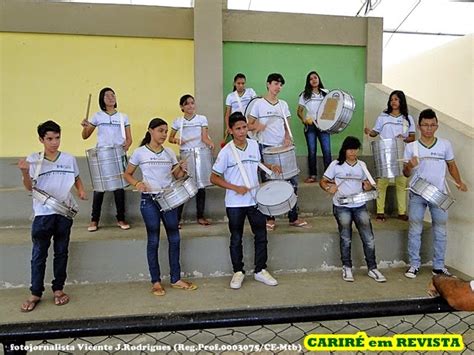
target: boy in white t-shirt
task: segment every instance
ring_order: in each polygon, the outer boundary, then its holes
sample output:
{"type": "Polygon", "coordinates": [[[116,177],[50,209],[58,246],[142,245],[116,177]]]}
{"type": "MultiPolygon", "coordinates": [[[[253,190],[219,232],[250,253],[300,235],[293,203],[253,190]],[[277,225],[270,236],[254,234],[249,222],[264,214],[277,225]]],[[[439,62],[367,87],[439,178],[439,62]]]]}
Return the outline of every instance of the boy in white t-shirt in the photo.
{"type": "MultiPolygon", "coordinates": [[[[426,108],[419,115],[418,125],[421,135],[420,139],[408,144],[405,148],[404,157],[405,162],[403,172],[406,177],[413,175],[409,187],[413,187],[417,179],[421,178],[438,188],[441,192],[446,192],[445,182],[446,172],[446,166],[460,191],[467,191],[466,185],[462,182],[461,177],[454,159],[454,154],[451,144],[448,140],[436,137],[435,133],[438,128],[438,122],[435,111],[426,108]]],[[[433,228],[433,275],[442,274],[448,276],[452,276],[444,264],[447,239],[446,225],[448,216],[448,212],[441,209],[428,201],[420,195],[410,190],[409,199],[409,217],[408,250],[410,266],[405,274],[406,278],[416,278],[421,264],[420,251],[424,217],[426,208],[430,210],[433,228]]]]}
{"type": "MultiPolygon", "coordinates": [[[[231,289],[239,289],[245,276],[244,271],[242,241],[245,217],[248,218],[255,240],[255,279],[267,285],[274,286],[279,284],[266,269],[267,253],[267,244],[266,217],[257,209],[255,197],[258,184],[258,165],[261,159],[258,144],[255,140],[247,139],[247,124],[246,119],[240,111],[232,114],[229,118],[229,128],[234,139],[224,147],[220,152],[213,167],[213,172],[211,176],[211,183],[226,189],[225,202],[231,236],[230,241],[230,253],[234,274],[230,284],[231,289]],[[247,177],[243,177],[235,156],[237,154],[247,177]]],[[[281,171],[278,166],[267,166],[277,173],[281,171]]]]}
{"type": "MultiPolygon", "coordinates": [[[[73,220],[57,213],[52,207],[37,200],[33,199],[34,217],[31,233],[33,245],[31,263],[31,295],[21,306],[21,312],[31,312],[40,301],[44,290],[44,279],[49,246],[52,238],[54,251],[53,262],[54,279],[51,284],[54,296],[54,303],[59,306],[69,303],[69,297],[63,290],[67,274],[68,248],[73,220]]],[[[73,199],[69,192],[74,184],[80,199],[87,199],[82,182],[79,176],[79,172],[76,160],[72,155],[59,151],[61,130],[59,125],[52,121],[46,121],[38,126],[37,132],[44,149],[42,153],[33,153],[25,160],[20,160],[18,166],[22,173],[23,184],[27,190],[31,191],[35,188],[42,190],[59,201],[71,205],[73,199]]]]}
{"type": "Polygon", "coordinates": [[[372,226],[365,202],[354,203],[350,204],[341,204],[337,198],[341,196],[348,196],[373,189],[369,180],[368,171],[364,162],[357,159],[358,151],[361,145],[360,141],[355,137],[350,136],[345,139],[339,152],[338,159],[332,162],[324,174],[320,182],[321,188],[329,193],[334,195],[333,200],[333,213],[337,221],[340,237],[340,244],[341,260],[343,265],[342,272],[343,281],[354,282],[352,270],[351,250],[352,236],[352,222],[354,222],[361,238],[366,262],[368,269],[368,276],[379,282],[387,281],[383,275],[377,268],[375,253],[375,244],[372,226]]]}

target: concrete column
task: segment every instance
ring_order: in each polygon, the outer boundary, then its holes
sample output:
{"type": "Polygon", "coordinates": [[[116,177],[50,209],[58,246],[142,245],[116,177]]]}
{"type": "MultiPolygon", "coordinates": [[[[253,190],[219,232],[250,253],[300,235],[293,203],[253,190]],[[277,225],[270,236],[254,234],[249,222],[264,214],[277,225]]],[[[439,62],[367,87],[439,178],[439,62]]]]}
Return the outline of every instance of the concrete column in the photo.
{"type": "Polygon", "coordinates": [[[367,49],[366,57],[366,83],[382,83],[382,64],[383,42],[383,18],[377,18],[367,17],[367,49]]]}
{"type": "Polygon", "coordinates": [[[209,132],[215,144],[218,144],[223,134],[223,63],[222,20],[223,4],[222,0],[195,0],[194,13],[194,46],[195,62],[194,66],[195,88],[195,95],[198,108],[198,112],[207,116],[209,123],[209,132]]]}

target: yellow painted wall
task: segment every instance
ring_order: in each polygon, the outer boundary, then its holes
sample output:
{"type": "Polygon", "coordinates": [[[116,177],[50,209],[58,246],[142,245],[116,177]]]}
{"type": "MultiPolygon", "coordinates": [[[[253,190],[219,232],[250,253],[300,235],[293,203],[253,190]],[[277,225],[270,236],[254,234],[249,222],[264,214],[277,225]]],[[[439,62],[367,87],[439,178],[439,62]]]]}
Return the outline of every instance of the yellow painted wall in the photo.
{"type": "Polygon", "coordinates": [[[62,126],[62,150],[82,157],[85,150],[96,145],[96,132],[86,141],[82,141],[80,122],[85,115],[88,94],[92,92],[91,114],[99,110],[98,95],[101,88],[111,86],[117,94],[118,110],[129,115],[134,143],[130,149],[136,148],[143,137],[149,120],[154,117],[163,117],[169,124],[181,113],[178,103],[181,95],[194,92],[194,49],[192,40],[180,40],[47,34],[0,33],[0,113],[1,133],[0,157],[24,156],[38,149],[36,125],[51,118],[62,126]]]}

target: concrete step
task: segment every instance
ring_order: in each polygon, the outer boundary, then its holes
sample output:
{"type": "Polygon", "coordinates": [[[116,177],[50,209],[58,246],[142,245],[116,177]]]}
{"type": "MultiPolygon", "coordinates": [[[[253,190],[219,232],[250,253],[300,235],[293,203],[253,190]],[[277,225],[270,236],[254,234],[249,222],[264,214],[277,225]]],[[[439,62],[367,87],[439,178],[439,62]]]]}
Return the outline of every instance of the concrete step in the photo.
{"type": "MultiPolygon", "coordinates": [[[[86,283],[149,280],[146,258],[146,233],[143,223],[135,223],[129,231],[122,231],[113,224],[109,226],[104,223],[98,231],[93,233],[87,232],[85,224],[75,223],[71,237],[68,282],[81,284],[86,283]]],[[[339,239],[336,222],[333,217],[308,218],[311,228],[289,227],[287,219],[277,219],[277,229],[268,235],[269,245],[268,269],[277,272],[330,270],[340,267],[339,239]]],[[[221,222],[205,227],[193,223],[184,225],[181,231],[181,265],[184,276],[206,277],[230,275],[232,271],[229,254],[229,235],[227,223],[221,222]]],[[[11,228],[5,227],[0,229],[0,288],[29,285],[31,251],[30,228],[11,228]]],[[[376,245],[376,256],[380,267],[397,266],[404,266],[407,261],[407,237],[408,223],[389,218],[385,223],[373,223],[376,245]]],[[[253,269],[253,238],[246,224],[244,242],[244,260],[247,272],[253,269]]],[[[360,238],[354,227],[352,255],[355,268],[365,266],[360,238]]],[[[169,274],[166,235],[162,229],[159,253],[163,276],[169,274]]],[[[430,226],[426,224],[421,254],[424,263],[431,261],[431,248],[430,226]]],[[[51,252],[45,280],[51,280],[51,252]]]]}

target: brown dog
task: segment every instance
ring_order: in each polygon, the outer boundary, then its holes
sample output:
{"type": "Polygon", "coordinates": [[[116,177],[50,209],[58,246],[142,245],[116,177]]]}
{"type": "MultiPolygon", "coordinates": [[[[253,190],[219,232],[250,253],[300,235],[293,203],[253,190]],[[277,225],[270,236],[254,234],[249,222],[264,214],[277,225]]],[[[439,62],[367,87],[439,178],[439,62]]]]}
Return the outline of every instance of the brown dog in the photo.
{"type": "Polygon", "coordinates": [[[469,282],[458,279],[458,278],[441,275],[435,275],[432,279],[428,287],[428,294],[433,297],[440,296],[446,300],[450,306],[457,310],[464,311],[474,311],[474,291],[471,287],[469,282]]]}

